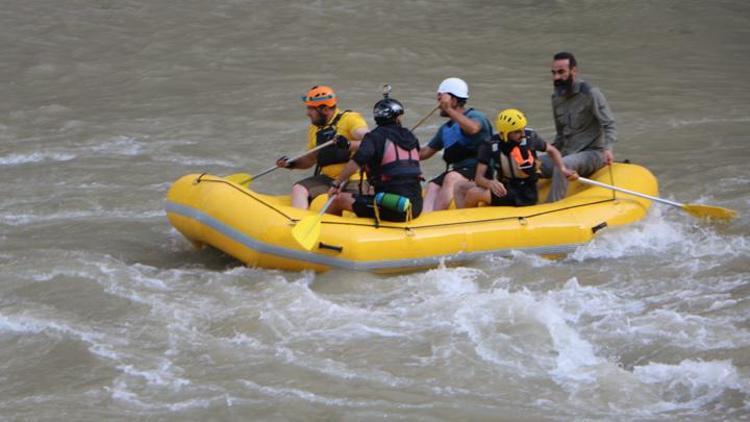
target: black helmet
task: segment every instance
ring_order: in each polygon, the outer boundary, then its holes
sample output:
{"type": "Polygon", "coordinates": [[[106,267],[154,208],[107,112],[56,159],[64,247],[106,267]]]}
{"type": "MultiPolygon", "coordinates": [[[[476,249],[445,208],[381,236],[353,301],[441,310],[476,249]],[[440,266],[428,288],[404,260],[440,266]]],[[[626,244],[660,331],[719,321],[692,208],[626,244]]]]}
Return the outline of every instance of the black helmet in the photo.
{"type": "Polygon", "coordinates": [[[400,102],[392,98],[387,97],[375,103],[373,110],[374,121],[379,125],[383,125],[389,123],[394,122],[397,117],[404,114],[404,107],[400,102]]]}

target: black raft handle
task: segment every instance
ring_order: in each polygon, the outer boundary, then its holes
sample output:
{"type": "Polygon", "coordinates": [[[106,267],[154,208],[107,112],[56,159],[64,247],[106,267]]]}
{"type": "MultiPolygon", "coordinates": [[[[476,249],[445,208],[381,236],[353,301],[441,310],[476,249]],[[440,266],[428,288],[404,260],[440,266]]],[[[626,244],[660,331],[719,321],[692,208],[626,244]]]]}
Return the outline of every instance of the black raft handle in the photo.
{"type": "Polygon", "coordinates": [[[335,251],[340,253],[341,252],[343,251],[343,247],[342,246],[338,246],[326,244],[322,242],[319,242],[319,246],[318,244],[319,249],[327,249],[335,251]]]}
{"type": "Polygon", "coordinates": [[[591,228],[592,232],[592,233],[596,233],[602,229],[606,228],[608,226],[607,222],[603,222],[591,228]]]}

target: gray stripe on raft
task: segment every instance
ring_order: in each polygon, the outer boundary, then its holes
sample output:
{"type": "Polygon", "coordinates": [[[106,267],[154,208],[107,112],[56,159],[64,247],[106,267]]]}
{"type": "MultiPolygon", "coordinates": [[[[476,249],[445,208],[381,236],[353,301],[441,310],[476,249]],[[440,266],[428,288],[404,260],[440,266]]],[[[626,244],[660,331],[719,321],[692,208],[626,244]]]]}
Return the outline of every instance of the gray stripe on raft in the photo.
{"type": "Polygon", "coordinates": [[[261,242],[196,209],[186,206],[167,201],[166,211],[186,217],[197,221],[248,247],[261,253],[274,255],[297,260],[344,269],[358,271],[368,271],[384,269],[406,269],[420,267],[436,266],[443,262],[470,260],[489,255],[510,255],[511,251],[518,251],[537,254],[568,254],[583,244],[576,244],[520,249],[500,249],[491,251],[469,252],[459,252],[454,254],[412,259],[388,260],[359,262],[308,252],[289,249],[261,242]]]}

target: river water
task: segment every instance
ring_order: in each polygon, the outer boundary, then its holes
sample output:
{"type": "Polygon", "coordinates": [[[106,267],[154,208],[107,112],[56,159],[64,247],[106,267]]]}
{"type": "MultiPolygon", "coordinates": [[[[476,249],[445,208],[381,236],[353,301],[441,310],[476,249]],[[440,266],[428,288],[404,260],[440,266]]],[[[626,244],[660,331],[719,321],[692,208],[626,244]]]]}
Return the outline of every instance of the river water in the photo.
{"type": "MultiPolygon", "coordinates": [[[[0,280],[0,420],[176,419],[181,420],[658,420],[663,419],[742,420],[750,419],[750,174],[748,146],[750,127],[750,5],[740,0],[465,1],[259,1],[32,0],[3,2],[0,18],[0,280]],[[214,250],[197,251],[170,226],[164,214],[164,196],[171,182],[187,172],[255,173],[302,149],[307,122],[299,97],[314,83],[334,85],[345,108],[368,112],[386,81],[406,106],[409,126],[431,110],[439,81],[457,75],[470,83],[471,105],[492,116],[509,105],[523,109],[542,136],[552,137],[550,62],[554,51],[573,50],[583,78],[601,87],[617,117],[620,135],[615,157],[646,165],[659,179],[661,196],[677,201],[706,203],[739,210],[739,218],[727,224],[705,223],[664,205],[655,205],[644,222],[602,231],[595,241],[558,262],[524,254],[394,276],[334,271],[320,275],[248,268],[214,250]]],[[[303,173],[279,171],[253,183],[259,191],[284,193],[303,173]]],[[[424,144],[443,120],[435,115],[416,132],[424,144]]],[[[437,158],[426,163],[427,174],[435,174],[442,166],[437,158]]]]}

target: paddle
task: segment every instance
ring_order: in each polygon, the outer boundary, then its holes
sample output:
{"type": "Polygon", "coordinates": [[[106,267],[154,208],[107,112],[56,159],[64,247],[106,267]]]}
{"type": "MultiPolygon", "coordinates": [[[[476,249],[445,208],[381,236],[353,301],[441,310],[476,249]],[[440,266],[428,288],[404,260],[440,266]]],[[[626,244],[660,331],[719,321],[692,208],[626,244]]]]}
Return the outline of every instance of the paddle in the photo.
{"type": "Polygon", "coordinates": [[[306,217],[300,220],[291,231],[293,237],[301,246],[307,250],[312,250],[313,246],[317,243],[320,236],[322,217],[326,212],[337,195],[332,195],[323,206],[320,212],[314,215],[306,217]]]}
{"type": "Polygon", "coordinates": [[[645,194],[614,186],[603,183],[582,177],[576,179],[585,184],[596,186],[644,198],[681,208],[682,210],[695,217],[722,220],[730,220],[736,217],[736,211],[730,209],[714,206],[699,204],[684,204],[645,194]]]}
{"type": "MultiPolygon", "coordinates": [[[[225,178],[241,185],[248,185],[258,178],[271,172],[281,167],[277,166],[273,166],[265,170],[254,176],[246,173],[239,173],[230,175],[225,178]]],[[[319,150],[333,144],[336,141],[333,139],[328,141],[287,160],[288,164],[289,163],[293,162],[311,153],[319,150]]]]}
{"type": "MultiPolygon", "coordinates": [[[[237,173],[225,177],[225,179],[229,180],[243,186],[247,185],[248,186],[256,179],[274,171],[280,167],[274,166],[265,170],[254,176],[247,173],[237,173]]],[[[287,162],[292,162],[305,156],[328,146],[334,143],[336,139],[334,139],[317,146],[316,147],[287,160],[287,162]]],[[[413,131],[417,128],[433,114],[439,107],[438,105],[425,116],[421,120],[417,122],[411,130],[413,131]]]]}
{"type": "Polygon", "coordinates": [[[413,132],[415,130],[423,123],[436,111],[441,107],[439,105],[434,108],[425,116],[420,120],[410,129],[413,132]]]}

